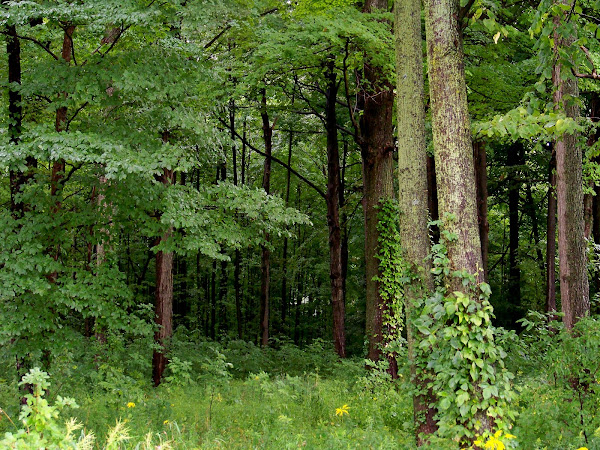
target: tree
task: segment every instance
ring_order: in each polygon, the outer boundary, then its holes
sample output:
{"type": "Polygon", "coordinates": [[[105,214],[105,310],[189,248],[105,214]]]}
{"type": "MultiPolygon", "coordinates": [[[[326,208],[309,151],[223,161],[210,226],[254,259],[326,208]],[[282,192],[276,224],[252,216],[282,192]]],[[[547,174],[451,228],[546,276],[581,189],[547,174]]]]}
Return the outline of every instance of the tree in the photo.
{"type": "MultiPolygon", "coordinates": [[[[558,243],[560,288],[563,319],[566,328],[571,329],[578,319],[588,315],[590,310],[589,289],[586,263],[583,209],[582,150],[577,144],[577,133],[567,132],[555,141],[554,146],[556,157],[556,185],[558,224],[558,243]]],[[[578,96],[577,79],[569,73],[565,74],[565,64],[560,55],[561,49],[571,47],[576,37],[576,26],[574,22],[568,22],[566,18],[567,12],[562,10],[561,5],[570,5],[567,1],[557,0],[559,13],[554,17],[554,40],[555,44],[554,61],[552,72],[552,81],[554,88],[553,98],[556,109],[563,112],[567,118],[576,119],[579,115],[579,109],[575,100],[578,96]]]]}
{"type": "Polygon", "coordinates": [[[405,260],[410,268],[411,280],[410,284],[405,286],[405,299],[407,322],[408,355],[411,373],[417,392],[413,398],[415,429],[418,446],[426,442],[429,436],[437,430],[433,394],[428,386],[429,380],[426,368],[416,365],[415,352],[424,336],[413,327],[413,318],[420,314],[416,305],[434,289],[429,258],[430,243],[427,225],[428,219],[428,177],[425,135],[424,86],[421,26],[421,2],[417,0],[396,0],[395,5],[395,25],[397,80],[396,91],[397,103],[399,206],[400,237],[405,260]]]}

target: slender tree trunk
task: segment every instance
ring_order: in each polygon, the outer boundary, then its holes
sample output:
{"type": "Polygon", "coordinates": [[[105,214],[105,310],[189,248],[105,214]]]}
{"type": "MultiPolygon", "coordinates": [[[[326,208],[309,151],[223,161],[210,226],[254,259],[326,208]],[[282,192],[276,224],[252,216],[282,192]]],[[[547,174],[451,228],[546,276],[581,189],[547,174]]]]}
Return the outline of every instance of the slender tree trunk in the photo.
{"type": "Polygon", "coordinates": [[[438,429],[435,419],[436,409],[431,406],[434,402],[434,395],[427,387],[429,376],[423,367],[416,367],[415,352],[424,336],[412,327],[412,320],[420,314],[413,304],[433,290],[430,259],[428,259],[430,241],[427,227],[428,217],[428,203],[432,209],[435,177],[426,153],[425,129],[424,91],[421,26],[421,2],[417,0],[395,0],[395,21],[397,88],[398,166],[400,222],[400,237],[406,260],[417,276],[405,290],[405,298],[408,350],[408,356],[412,379],[417,391],[413,398],[414,416],[417,445],[422,445],[428,441],[428,437],[438,429]]]}
{"type": "MultiPolygon", "coordinates": [[[[156,277],[155,300],[155,322],[158,327],[155,336],[155,342],[158,347],[153,353],[153,365],[152,363],[154,385],[158,386],[161,382],[164,371],[168,362],[166,355],[166,348],[173,332],[172,320],[173,306],[173,252],[165,251],[158,251],[156,255],[156,277]]],[[[173,170],[168,169],[164,169],[160,181],[166,186],[173,184],[174,176],[173,170]]],[[[162,237],[158,239],[157,244],[166,242],[170,239],[173,231],[172,227],[169,227],[162,237]]],[[[163,133],[163,142],[167,143],[169,138],[169,132],[163,133]]]]}
{"type": "MultiPolygon", "coordinates": [[[[587,273],[586,247],[584,233],[582,175],[582,150],[577,144],[577,134],[565,134],[555,141],[557,182],[558,236],[560,287],[563,321],[566,328],[570,330],[579,318],[589,315],[590,310],[589,287],[587,273]]],[[[570,46],[575,41],[576,35],[565,39],[556,32],[554,37],[556,49],[556,58],[552,73],[552,80],[555,88],[553,98],[556,108],[565,112],[566,116],[575,119],[580,115],[575,99],[579,96],[576,78],[561,79],[561,73],[564,69],[558,55],[558,49],[570,46]]],[[[555,17],[555,26],[558,27],[565,18],[555,17]]],[[[571,6],[566,0],[557,0],[556,3],[571,6]]]]}
{"type": "MultiPolygon", "coordinates": [[[[64,176],[65,166],[65,161],[63,158],[53,162],[52,167],[50,183],[50,192],[52,197],[54,197],[53,205],[51,211],[54,215],[61,209],[60,192],[62,191],[62,184],[64,176]]],[[[72,38],[75,28],[74,26],[67,26],[64,30],[64,35],[61,55],[63,60],[66,64],[70,64],[72,53],[72,38]]],[[[62,106],[57,109],[55,117],[55,132],[62,132],[66,130],[67,122],[67,106],[62,106]]],[[[57,242],[53,250],[53,259],[58,262],[60,255],[60,247],[57,242]]],[[[58,276],[58,272],[53,272],[47,277],[52,283],[56,282],[58,276]]],[[[60,96],[66,97],[65,93],[60,96]]]]}
{"type": "MultiPolygon", "coordinates": [[[[287,284],[288,278],[288,271],[287,267],[288,259],[288,237],[285,235],[283,246],[282,269],[281,300],[281,331],[285,333],[289,299],[288,301],[288,288],[287,284]]],[[[287,164],[288,168],[286,176],[286,191],[285,198],[286,206],[289,204],[291,179],[291,172],[289,169],[291,165],[293,144],[294,132],[290,129],[289,135],[287,164]]]]}
{"type": "Polygon", "coordinates": [[[488,209],[487,168],[487,160],[485,143],[481,141],[475,141],[473,144],[476,186],[477,204],[479,232],[481,244],[481,250],[483,265],[483,277],[486,282],[488,278],[488,269],[489,237],[488,209]]]}
{"type": "MultiPolygon", "coordinates": [[[[14,85],[21,86],[21,56],[20,41],[17,36],[16,26],[9,24],[6,28],[6,44],[8,60],[8,110],[9,116],[8,131],[10,142],[15,146],[19,144],[21,138],[22,128],[22,97],[20,92],[20,88],[14,85]]],[[[25,210],[25,206],[23,202],[19,197],[23,192],[23,188],[32,175],[32,171],[37,165],[37,161],[31,157],[26,157],[26,164],[27,170],[23,172],[17,169],[11,170],[9,174],[10,184],[10,205],[12,214],[16,218],[21,218],[25,210]]]]}
{"type": "Polygon", "coordinates": [[[328,178],[326,195],[327,217],[329,233],[330,267],[331,297],[333,316],[333,337],[335,350],[340,357],[344,358],[346,354],[345,319],[345,309],[343,288],[342,269],[341,235],[339,213],[340,166],[337,127],[336,102],[338,88],[337,79],[334,69],[334,60],[329,60],[325,76],[327,80],[325,113],[327,144],[327,174],[328,178]]]}
{"type": "MultiPolygon", "coordinates": [[[[379,291],[380,286],[376,278],[380,276],[379,263],[377,256],[379,241],[378,216],[380,201],[394,198],[393,185],[393,152],[394,148],[392,119],[394,94],[392,86],[385,79],[381,69],[373,65],[367,54],[363,69],[366,87],[360,93],[363,113],[360,119],[360,142],[362,161],[363,183],[363,209],[365,225],[365,260],[366,282],[366,334],[369,342],[367,358],[375,361],[381,358],[384,336],[383,317],[386,307],[379,291]]],[[[388,0],[365,0],[364,11],[369,13],[379,10],[387,11],[388,0]]]]}
{"type": "MultiPolygon", "coordinates": [[[[261,284],[260,307],[260,337],[262,346],[268,346],[269,342],[269,315],[270,266],[270,251],[266,245],[261,245],[262,254],[261,261],[261,284]]],[[[270,124],[267,108],[266,89],[262,88],[262,94],[261,115],[262,121],[263,137],[265,145],[265,156],[262,185],[264,190],[268,195],[270,192],[271,161],[272,147],[272,138],[273,130],[270,124]]],[[[265,240],[269,242],[269,235],[265,232],[265,240]]]]}
{"type": "Polygon", "coordinates": [[[548,208],[547,225],[546,264],[547,271],[546,274],[546,312],[556,311],[556,219],[557,210],[556,187],[556,156],[553,148],[549,168],[548,208]]]}
{"type": "Polygon", "coordinates": [[[516,309],[514,317],[520,316],[521,292],[521,273],[519,265],[519,211],[520,189],[519,172],[516,167],[522,165],[523,146],[521,142],[516,142],[508,148],[507,165],[510,171],[510,175],[508,179],[509,233],[509,270],[508,289],[511,305],[516,309]]]}

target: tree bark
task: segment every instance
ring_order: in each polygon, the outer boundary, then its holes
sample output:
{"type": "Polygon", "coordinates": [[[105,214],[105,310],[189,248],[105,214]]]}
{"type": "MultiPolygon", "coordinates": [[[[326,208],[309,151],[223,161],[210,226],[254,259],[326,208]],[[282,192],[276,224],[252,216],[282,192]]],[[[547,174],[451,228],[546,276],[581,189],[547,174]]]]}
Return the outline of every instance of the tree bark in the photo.
{"type": "MultiPolygon", "coordinates": [[[[582,150],[577,144],[577,134],[565,134],[555,142],[557,179],[558,237],[560,287],[563,321],[566,328],[570,330],[579,319],[590,314],[589,286],[587,272],[586,248],[584,234],[582,172],[582,150]]],[[[577,79],[571,77],[565,80],[561,79],[562,66],[557,49],[570,46],[577,36],[562,37],[556,30],[554,36],[556,52],[552,75],[554,90],[553,98],[556,108],[563,111],[567,117],[575,119],[579,116],[579,109],[574,99],[578,97],[577,79]]],[[[556,16],[555,27],[557,28],[566,17],[556,16]]],[[[557,0],[558,4],[571,5],[567,1],[557,0]]]]}
{"type": "Polygon", "coordinates": [[[412,378],[417,392],[413,397],[414,417],[417,446],[424,445],[428,440],[427,436],[433,434],[438,428],[435,420],[434,395],[427,387],[429,377],[423,367],[417,367],[415,360],[415,351],[424,336],[412,327],[412,319],[421,313],[415,309],[414,303],[433,290],[430,259],[428,259],[430,241],[427,227],[428,219],[428,204],[432,208],[434,172],[429,169],[425,138],[424,86],[423,71],[421,25],[421,2],[417,0],[395,0],[395,26],[397,81],[398,172],[399,181],[400,235],[406,261],[416,276],[405,289],[405,298],[408,350],[408,356],[412,378]]]}
{"type": "Polygon", "coordinates": [[[337,127],[336,102],[338,89],[337,79],[334,69],[334,61],[330,60],[327,64],[325,76],[327,80],[325,114],[327,146],[327,174],[328,178],[326,195],[327,217],[329,232],[330,270],[331,298],[333,321],[333,336],[335,351],[343,359],[346,355],[345,316],[344,294],[343,292],[341,238],[339,211],[340,167],[337,127]]]}
{"type": "MultiPolygon", "coordinates": [[[[360,121],[360,143],[362,160],[363,190],[363,209],[365,228],[366,311],[366,333],[369,343],[367,357],[374,361],[380,360],[382,353],[382,345],[384,345],[383,314],[386,307],[379,291],[379,281],[375,280],[380,276],[379,263],[377,256],[380,234],[377,228],[379,211],[378,206],[382,200],[394,198],[393,183],[393,152],[394,148],[392,119],[394,94],[392,86],[385,80],[382,69],[373,65],[367,54],[366,56],[363,71],[366,83],[359,94],[363,111],[360,121]]],[[[366,0],[363,9],[367,13],[388,9],[388,0],[366,0]]]]}
{"type": "MultiPolygon", "coordinates": [[[[457,19],[458,15],[458,2],[453,0],[426,0],[426,9],[427,48],[436,172],[438,187],[439,210],[444,213],[449,213],[452,217],[443,217],[445,230],[458,238],[448,243],[448,254],[452,271],[465,270],[470,274],[475,275],[478,282],[482,281],[483,265],[477,219],[476,197],[473,158],[473,151],[467,103],[462,40],[457,19]]],[[[451,291],[464,291],[461,280],[455,276],[448,280],[451,291]]]]}
{"type": "MultiPolygon", "coordinates": [[[[261,259],[261,283],[260,306],[260,332],[261,346],[268,346],[269,342],[269,312],[270,268],[270,249],[265,245],[261,245],[262,254],[261,259]]],[[[261,105],[261,112],[263,136],[265,147],[265,159],[264,163],[262,187],[268,195],[270,191],[271,162],[272,146],[272,138],[273,130],[270,124],[267,108],[266,90],[264,87],[261,92],[262,96],[261,105]]],[[[265,240],[269,242],[269,235],[265,232],[265,240]]]]}
{"type": "MultiPolygon", "coordinates": [[[[173,252],[165,251],[158,251],[156,255],[156,277],[155,300],[155,322],[158,328],[155,334],[155,342],[158,347],[153,353],[153,381],[155,386],[160,385],[168,361],[166,355],[166,348],[173,332],[172,320],[173,308],[173,252]]],[[[164,169],[159,181],[167,186],[173,183],[174,174],[173,170],[168,169],[164,169]]],[[[157,239],[157,244],[166,242],[171,237],[173,230],[170,226],[161,238],[157,239]]],[[[163,142],[168,142],[169,136],[169,132],[163,133],[163,142]]]]}

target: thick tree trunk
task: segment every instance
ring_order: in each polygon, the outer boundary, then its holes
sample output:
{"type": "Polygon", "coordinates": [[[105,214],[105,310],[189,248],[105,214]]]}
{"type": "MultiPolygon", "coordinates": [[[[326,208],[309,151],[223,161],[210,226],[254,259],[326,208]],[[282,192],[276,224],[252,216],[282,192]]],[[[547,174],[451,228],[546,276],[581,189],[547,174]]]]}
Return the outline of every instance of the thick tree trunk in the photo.
{"type": "MultiPolygon", "coordinates": [[[[427,47],[436,172],[438,187],[439,208],[441,212],[452,214],[451,218],[443,218],[445,229],[458,238],[448,243],[448,254],[452,271],[464,270],[476,276],[477,281],[482,281],[483,265],[477,218],[476,195],[474,174],[473,151],[467,103],[462,40],[458,26],[458,2],[453,0],[426,0],[426,9],[427,47]]],[[[448,281],[452,291],[463,291],[462,280],[452,276],[448,281]]]]}
{"type": "MultiPolygon", "coordinates": [[[[393,111],[393,87],[386,81],[380,68],[372,65],[368,54],[363,69],[366,87],[360,92],[363,113],[360,119],[360,142],[362,161],[363,183],[363,210],[365,226],[366,312],[366,334],[369,342],[367,358],[375,361],[381,358],[384,335],[383,317],[386,307],[379,291],[380,287],[376,278],[380,276],[379,263],[377,256],[379,243],[378,216],[380,201],[394,198],[393,185],[393,152],[394,148],[392,119],[393,111]]],[[[364,12],[374,12],[378,10],[387,10],[388,0],[367,0],[364,5],[364,12]]]]}
{"type": "Polygon", "coordinates": [[[487,160],[485,143],[481,141],[476,141],[473,143],[477,204],[479,231],[481,246],[481,250],[483,265],[483,277],[486,282],[488,278],[488,265],[489,243],[488,202],[487,175],[487,160]]]}
{"type": "MultiPolygon", "coordinates": [[[[168,362],[166,355],[166,347],[173,333],[172,321],[173,305],[173,252],[163,251],[159,251],[156,255],[156,277],[155,300],[155,322],[159,328],[155,334],[155,342],[158,347],[153,353],[153,365],[152,363],[154,385],[158,386],[161,382],[164,371],[168,362]]],[[[173,171],[165,168],[159,180],[165,185],[169,185],[173,183],[173,171]]],[[[157,242],[157,244],[167,241],[171,236],[173,231],[170,227],[157,242]]],[[[168,132],[163,133],[163,141],[168,142],[168,132]]]]}
{"type": "Polygon", "coordinates": [[[397,82],[398,168],[399,185],[400,235],[407,262],[417,276],[405,290],[405,303],[407,322],[408,355],[411,373],[417,392],[413,397],[414,416],[417,445],[421,445],[427,442],[427,436],[432,434],[438,429],[434,418],[436,411],[432,406],[434,399],[433,393],[427,388],[428,376],[423,367],[417,367],[415,360],[415,351],[424,337],[412,327],[412,319],[421,313],[414,308],[414,303],[433,290],[433,281],[430,269],[432,264],[428,258],[430,241],[427,227],[428,219],[428,204],[432,207],[435,179],[433,168],[429,168],[425,137],[424,85],[423,75],[421,23],[421,2],[417,0],[395,0],[395,23],[397,82]]]}
{"type": "Polygon", "coordinates": [[[507,165],[510,171],[510,175],[508,179],[509,233],[509,270],[508,289],[511,305],[515,310],[514,317],[521,316],[520,312],[521,296],[521,273],[519,265],[519,210],[520,190],[519,171],[514,167],[522,165],[523,151],[523,146],[521,142],[516,142],[507,149],[507,165]]]}
{"type": "MultiPolygon", "coordinates": [[[[557,182],[558,232],[560,287],[563,321],[566,328],[571,329],[578,319],[590,314],[589,286],[587,272],[586,248],[584,234],[582,174],[582,150],[577,144],[577,134],[565,134],[555,141],[557,182]]],[[[579,96],[576,78],[561,79],[561,72],[569,69],[563,69],[557,51],[556,60],[552,73],[552,79],[555,89],[553,97],[555,107],[565,112],[566,116],[575,119],[579,116],[579,108],[574,100],[579,96]]],[[[556,33],[554,37],[556,49],[570,46],[577,37],[572,35],[566,40],[556,33]]],[[[557,27],[563,19],[557,17],[555,23],[557,27]]],[[[567,1],[557,0],[559,4],[570,5],[567,1]]]]}
{"type": "MultiPolygon", "coordinates": [[[[269,342],[269,318],[270,270],[270,251],[266,245],[261,245],[262,252],[261,261],[261,283],[260,306],[260,337],[262,346],[268,346],[269,342]]],[[[272,148],[272,140],[273,130],[269,120],[267,109],[266,89],[262,88],[262,97],[261,112],[263,136],[265,147],[265,157],[263,173],[263,180],[262,185],[264,190],[268,195],[270,192],[271,160],[272,148]]],[[[269,242],[269,235],[265,232],[265,239],[269,242]]]]}
{"type": "Polygon", "coordinates": [[[556,311],[556,218],[557,209],[556,188],[556,161],[554,149],[553,148],[549,168],[548,207],[547,226],[546,263],[546,312],[556,311]]]}
{"type": "Polygon", "coordinates": [[[338,88],[337,79],[334,69],[334,62],[330,60],[325,74],[327,82],[325,116],[326,120],[327,154],[327,176],[328,176],[326,197],[327,211],[327,219],[329,231],[330,267],[331,297],[333,320],[333,337],[335,350],[340,357],[346,357],[345,318],[345,309],[343,287],[343,280],[340,221],[339,214],[340,167],[339,152],[339,146],[337,129],[336,101],[338,88]]]}

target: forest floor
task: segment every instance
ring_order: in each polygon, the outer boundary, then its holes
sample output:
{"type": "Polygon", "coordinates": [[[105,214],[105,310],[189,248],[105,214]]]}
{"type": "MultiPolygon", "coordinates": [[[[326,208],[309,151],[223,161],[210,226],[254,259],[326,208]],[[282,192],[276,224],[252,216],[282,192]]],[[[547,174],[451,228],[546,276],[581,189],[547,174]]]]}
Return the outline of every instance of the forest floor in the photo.
{"type": "MultiPolygon", "coordinates": [[[[47,398],[50,405],[58,404],[61,395],[74,398],[79,408],[64,407],[55,423],[59,430],[68,418],[75,417],[84,427],[79,438],[95,434],[95,443],[88,448],[181,449],[282,449],[297,448],[320,449],[414,449],[413,415],[408,370],[402,365],[399,380],[391,382],[385,371],[365,369],[365,361],[357,358],[340,361],[323,341],[302,349],[287,343],[277,349],[263,349],[238,341],[225,345],[204,341],[175,343],[169,371],[162,385],[154,389],[149,383],[148,353],[136,353],[135,348],[124,346],[106,354],[103,362],[93,358],[81,359],[72,353],[57,359],[50,376],[47,398]]],[[[569,368],[569,361],[556,359],[554,355],[569,357],[584,352],[597,367],[600,345],[590,346],[588,341],[583,350],[559,348],[537,353],[545,362],[529,356],[544,339],[532,343],[515,345],[506,362],[516,376],[514,381],[516,420],[510,427],[515,438],[505,442],[506,446],[488,448],[559,449],[600,449],[600,407],[599,382],[581,379],[576,384],[572,376],[564,383],[559,375],[569,368]],[[552,363],[558,371],[547,370],[552,363]]],[[[0,448],[6,432],[15,434],[23,426],[19,420],[19,391],[16,381],[0,376],[0,448]]],[[[431,449],[457,448],[456,442],[446,440],[430,445],[431,449]]],[[[11,371],[6,358],[0,358],[0,367],[8,368],[7,375],[11,371]]],[[[590,375],[584,360],[579,360],[585,377],[590,375]]],[[[51,428],[47,420],[41,427],[51,428]]],[[[86,348],[91,354],[98,349],[86,348]]]]}

